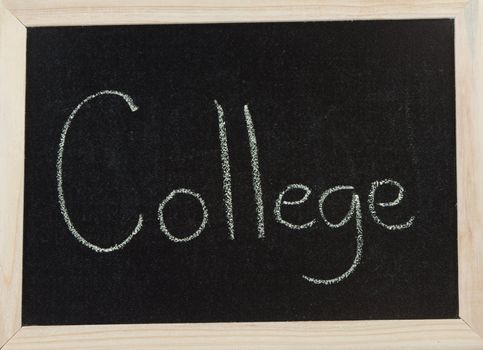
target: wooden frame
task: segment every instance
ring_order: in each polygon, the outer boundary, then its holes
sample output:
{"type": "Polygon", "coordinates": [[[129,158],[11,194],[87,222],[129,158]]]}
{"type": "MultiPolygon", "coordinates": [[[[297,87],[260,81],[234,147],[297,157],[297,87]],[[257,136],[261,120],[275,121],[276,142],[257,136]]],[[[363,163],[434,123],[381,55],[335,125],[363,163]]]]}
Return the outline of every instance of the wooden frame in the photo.
{"type": "Polygon", "coordinates": [[[483,182],[483,134],[483,1],[477,0],[236,0],[81,0],[0,0],[0,346],[7,350],[26,349],[185,349],[197,347],[215,349],[470,349],[483,349],[483,233],[483,182]],[[22,243],[26,49],[26,27],[34,26],[217,22],[236,22],[363,19],[438,18],[455,17],[456,93],[458,213],[459,320],[422,320],[254,323],[183,324],[21,327],[22,243]]]}

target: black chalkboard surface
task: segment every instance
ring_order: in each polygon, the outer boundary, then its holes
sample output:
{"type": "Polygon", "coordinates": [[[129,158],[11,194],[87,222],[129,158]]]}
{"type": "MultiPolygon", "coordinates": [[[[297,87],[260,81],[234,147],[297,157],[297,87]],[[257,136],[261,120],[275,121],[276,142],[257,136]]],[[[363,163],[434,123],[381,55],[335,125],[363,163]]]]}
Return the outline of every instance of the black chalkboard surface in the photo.
{"type": "Polygon", "coordinates": [[[24,325],[130,323],[443,318],[457,318],[456,157],[455,136],[454,21],[436,20],[337,22],[28,28],[23,310],[24,325]]]}

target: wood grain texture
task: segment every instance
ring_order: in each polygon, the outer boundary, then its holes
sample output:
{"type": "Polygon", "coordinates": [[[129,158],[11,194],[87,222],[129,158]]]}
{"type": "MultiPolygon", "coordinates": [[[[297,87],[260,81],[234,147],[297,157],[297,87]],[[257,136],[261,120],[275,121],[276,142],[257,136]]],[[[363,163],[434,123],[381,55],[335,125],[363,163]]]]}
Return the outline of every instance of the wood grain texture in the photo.
{"type": "Polygon", "coordinates": [[[316,349],[320,350],[351,349],[383,350],[392,349],[438,349],[479,350],[483,349],[483,342],[462,320],[421,320],[417,321],[366,321],[320,322],[242,323],[171,325],[64,326],[54,327],[25,327],[6,345],[5,350],[16,350],[27,349],[31,350],[80,349],[114,350],[185,349],[238,349],[271,349],[275,350],[292,349],[316,349]]]}
{"type": "Polygon", "coordinates": [[[23,181],[24,135],[25,75],[25,56],[26,30],[0,3],[0,180],[0,325],[0,347],[20,328],[21,316],[22,244],[23,206],[23,181]]]}
{"type": "Polygon", "coordinates": [[[25,80],[25,69],[26,31],[24,26],[7,10],[0,4],[0,347],[21,327],[21,281],[23,207],[24,130],[25,80]]]}
{"type": "Polygon", "coordinates": [[[242,0],[235,1],[217,0],[97,0],[4,0],[6,5],[19,20],[27,26],[87,25],[124,24],[188,23],[207,22],[249,22],[272,21],[366,19],[383,18],[411,18],[454,17],[457,12],[467,4],[468,0],[393,0],[389,1],[371,0],[242,0]]]}
{"type": "Polygon", "coordinates": [[[460,317],[466,321],[476,332],[483,336],[483,183],[479,182],[483,180],[483,29],[483,4],[478,0],[473,0],[456,19],[456,64],[457,118],[458,220],[459,278],[459,291],[460,317]]]}

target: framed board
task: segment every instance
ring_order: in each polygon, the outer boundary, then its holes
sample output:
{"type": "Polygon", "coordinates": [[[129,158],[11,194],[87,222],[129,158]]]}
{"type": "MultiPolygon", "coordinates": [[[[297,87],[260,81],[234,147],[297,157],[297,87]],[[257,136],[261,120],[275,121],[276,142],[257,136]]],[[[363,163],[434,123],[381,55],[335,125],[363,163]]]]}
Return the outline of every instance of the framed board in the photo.
{"type": "MultiPolygon", "coordinates": [[[[241,2],[231,4],[178,2],[5,1],[0,12],[0,121],[1,125],[0,272],[0,342],[6,349],[97,348],[276,348],[445,348],[483,349],[483,237],[480,204],[483,155],[478,138],[483,100],[482,65],[482,9],[477,0],[463,1],[377,4],[373,2],[241,2]],[[159,188],[152,198],[159,236],[134,236],[142,229],[150,231],[150,217],[141,215],[130,237],[115,245],[116,235],[99,242],[72,218],[82,216],[69,205],[77,193],[76,206],[91,208],[98,192],[76,191],[68,182],[90,183],[71,162],[80,156],[71,152],[72,147],[93,143],[70,127],[83,118],[126,152],[180,143],[176,152],[190,153],[189,160],[200,172],[190,177],[175,161],[162,151],[142,152],[145,156],[133,156],[126,161],[152,177],[138,177],[127,172],[109,181],[128,190],[133,182],[145,181],[151,191],[162,174],[149,167],[152,158],[171,163],[179,173],[165,181],[174,191],[159,188]],[[113,312],[112,291],[156,288],[144,277],[125,282],[111,274],[135,272],[144,260],[150,265],[145,276],[156,273],[152,244],[163,246],[161,238],[184,248],[170,256],[172,247],[163,248],[163,267],[179,268],[170,262],[185,254],[194,254],[177,273],[196,283],[166,275],[172,282],[167,294],[148,293],[113,312]],[[305,269],[319,260],[291,238],[294,232],[325,224],[325,230],[337,228],[354,223],[349,239],[341,243],[356,252],[348,258],[335,256],[350,268],[337,270],[305,269]],[[127,125],[133,134],[161,140],[157,145],[130,143],[109,132],[110,125],[92,124],[84,110],[96,116],[96,108],[115,117],[121,100],[143,120],[144,129],[127,125]],[[131,68],[114,60],[133,55],[129,60],[160,73],[165,63],[177,63],[162,78],[146,71],[109,85],[109,69],[131,68]],[[407,270],[381,270],[381,263],[370,265],[371,253],[384,261],[383,247],[390,258],[424,262],[423,268],[406,262],[407,270]],[[320,187],[316,174],[300,176],[298,170],[308,162],[314,173],[323,172],[323,162],[340,164],[320,187]],[[200,227],[184,237],[171,230],[176,212],[193,214],[194,220],[186,220],[186,228],[200,227]],[[314,70],[323,74],[331,88],[318,103],[319,90],[310,92],[314,70]],[[40,235],[42,231],[57,231],[57,221],[71,236],[62,252],[52,247],[65,241],[40,235]],[[176,196],[194,199],[202,209],[195,216],[193,207],[169,209],[176,196]],[[336,145],[342,152],[334,150],[319,163],[310,161],[311,147],[324,149],[336,145]],[[171,128],[167,134],[153,116],[162,108],[175,111],[165,121],[171,128]],[[315,288],[326,285],[324,299],[343,301],[344,307],[320,303],[320,288],[305,294],[307,284],[315,288]],[[412,225],[419,219],[419,231],[430,237],[435,249],[412,237],[412,225]],[[215,259],[237,259],[242,263],[234,270],[217,268],[215,259]],[[392,242],[376,247],[371,243],[389,232],[404,232],[392,242]],[[171,311],[148,313],[155,298],[164,298],[171,311]],[[94,312],[74,306],[94,295],[100,300],[94,312]],[[371,163],[361,161],[395,154],[402,162],[396,167],[380,159],[371,163]],[[190,119],[191,127],[179,128],[189,110],[200,110],[200,119],[190,119]],[[49,204],[31,198],[48,198],[50,189],[54,189],[56,215],[52,216],[49,204]],[[354,297],[354,285],[379,285],[374,291],[354,297]],[[397,271],[405,276],[386,285],[373,277],[376,270],[385,280],[397,271]],[[361,164],[353,165],[343,152],[357,147],[361,164]],[[167,91],[173,105],[160,98],[165,82],[179,87],[167,91]],[[380,210],[402,204],[396,216],[379,216],[380,210]],[[155,37],[171,48],[162,55],[148,56],[163,49],[149,39],[155,37]],[[331,195],[349,206],[335,205],[335,212],[326,211],[331,195]],[[317,35],[329,38],[310,51],[310,37],[317,35]],[[201,235],[205,227],[226,239],[222,242],[201,235]],[[198,90],[190,86],[190,77],[211,84],[198,90]],[[297,66],[298,54],[312,57],[306,68],[297,66]],[[300,251],[306,251],[307,264],[282,264],[288,260],[301,261],[300,251]],[[305,213],[290,216],[285,207],[300,206],[305,213]],[[363,232],[371,224],[373,236],[365,235],[367,249],[363,255],[363,232]],[[57,168],[44,168],[44,159],[57,158],[57,168]],[[249,278],[256,278],[258,290],[244,289],[249,278]],[[253,59],[265,51],[274,54],[261,63],[253,59]],[[412,148],[426,150],[421,158],[404,151],[412,148]],[[302,145],[284,143],[292,137],[305,137],[302,145]],[[105,66],[90,53],[97,52],[111,62],[105,66]],[[292,72],[296,71],[300,84],[290,89],[283,79],[297,83],[292,72]],[[391,36],[398,39],[392,46],[381,48],[377,39],[386,44],[391,36]],[[108,80],[106,86],[93,84],[90,76],[108,80]],[[54,135],[54,142],[35,143],[45,135],[54,135]],[[252,183],[245,203],[243,181],[252,183]],[[179,300],[175,296],[185,289],[192,297],[179,300]],[[352,197],[337,197],[336,192],[351,190],[352,197]],[[215,47],[231,57],[205,51],[215,47]],[[403,204],[402,200],[419,202],[416,208],[403,204]],[[124,252],[107,260],[105,252],[124,252]],[[86,281],[83,271],[98,271],[86,281]],[[238,97],[248,101],[237,111],[238,97]],[[420,126],[414,115],[426,115],[420,126]],[[62,314],[66,304],[72,306],[70,314],[62,314]],[[425,261],[417,254],[435,254],[425,261]],[[286,295],[302,296],[305,304],[286,295]],[[124,42],[143,43],[135,49],[124,42]],[[359,140],[374,139],[373,147],[359,140]],[[413,252],[399,258],[398,250],[413,252]],[[98,287],[107,280],[112,289],[98,287]],[[264,81],[279,87],[275,93],[264,81]],[[220,277],[232,287],[223,289],[220,277]],[[440,189],[431,202],[423,201],[440,189]],[[337,122],[339,116],[354,127],[337,122]],[[182,245],[196,238],[196,246],[182,245]],[[346,217],[338,224],[330,218],[341,217],[346,217]],[[322,114],[326,131],[318,124],[322,114]],[[338,135],[327,144],[320,140],[338,135]],[[417,168],[419,176],[406,175],[417,168]],[[423,133],[424,125],[435,127],[423,133]],[[369,307],[376,298],[379,307],[369,307]],[[233,128],[240,120],[245,127],[233,128]],[[395,190],[384,194],[383,187],[395,190]],[[351,176],[341,176],[348,168],[351,176]]],[[[101,178],[109,179],[109,164],[123,162],[107,152],[91,169],[106,169],[101,178]]],[[[116,203],[139,203],[138,193],[125,192],[129,198],[116,197],[116,203]]],[[[309,238],[304,244],[324,250],[309,238]]],[[[145,214],[151,209],[137,205],[145,214]]]]}

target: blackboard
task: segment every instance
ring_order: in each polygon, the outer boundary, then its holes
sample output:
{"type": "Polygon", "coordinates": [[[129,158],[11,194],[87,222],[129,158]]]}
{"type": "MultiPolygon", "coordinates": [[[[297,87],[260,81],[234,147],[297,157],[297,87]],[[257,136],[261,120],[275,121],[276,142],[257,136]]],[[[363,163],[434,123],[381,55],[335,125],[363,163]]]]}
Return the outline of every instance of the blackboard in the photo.
{"type": "Polygon", "coordinates": [[[250,321],[454,318],[458,317],[454,43],[454,21],[450,19],[381,21],[225,24],[28,28],[24,232],[22,316],[24,325],[250,321]]]}

